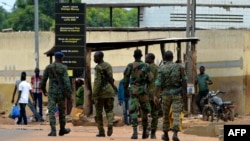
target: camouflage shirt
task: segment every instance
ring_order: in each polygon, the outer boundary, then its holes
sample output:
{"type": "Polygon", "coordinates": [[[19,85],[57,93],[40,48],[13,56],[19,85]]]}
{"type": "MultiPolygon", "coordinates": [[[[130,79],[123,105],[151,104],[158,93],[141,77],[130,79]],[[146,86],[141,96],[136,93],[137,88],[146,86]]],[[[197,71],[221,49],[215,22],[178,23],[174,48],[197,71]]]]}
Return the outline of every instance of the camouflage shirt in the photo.
{"type": "Polygon", "coordinates": [[[148,88],[149,97],[152,101],[153,100],[155,87],[155,81],[157,77],[158,70],[159,66],[154,63],[151,63],[149,66],[152,73],[154,77],[154,80],[153,78],[152,82],[149,83],[147,88],[148,88]]]}
{"type": "Polygon", "coordinates": [[[124,87],[127,88],[128,88],[129,83],[131,84],[130,89],[131,93],[134,94],[143,94],[147,91],[145,90],[146,84],[150,83],[153,79],[153,75],[148,64],[141,61],[135,61],[135,62],[128,64],[124,72],[124,87]]]}
{"type": "Polygon", "coordinates": [[[63,64],[58,62],[54,62],[46,67],[43,74],[43,78],[40,84],[43,91],[44,92],[46,92],[46,84],[48,79],[49,79],[49,83],[48,94],[54,94],[59,96],[63,96],[63,95],[62,91],[54,74],[52,71],[52,69],[54,69],[60,81],[61,81],[64,88],[67,92],[68,96],[71,96],[72,92],[72,90],[70,80],[67,71],[67,66],[63,64]]]}
{"type": "Polygon", "coordinates": [[[162,93],[165,94],[175,94],[180,92],[181,90],[182,92],[182,84],[181,67],[183,67],[179,64],[168,61],[163,65],[159,67],[158,72],[158,74],[155,83],[156,86],[160,86],[162,89],[162,93]]]}
{"type": "Polygon", "coordinates": [[[103,70],[105,70],[109,78],[114,78],[113,77],[113,73],[112,68],[110,64],[106,62],[102,62],[98,64],[95,67],[94,81],[93,96],[92,94],[93,99],[98,98],[104,98],[115,97],[115,92],[111,85],[108,81],[107,79],[109,79],[103,74],[103,70]]]}

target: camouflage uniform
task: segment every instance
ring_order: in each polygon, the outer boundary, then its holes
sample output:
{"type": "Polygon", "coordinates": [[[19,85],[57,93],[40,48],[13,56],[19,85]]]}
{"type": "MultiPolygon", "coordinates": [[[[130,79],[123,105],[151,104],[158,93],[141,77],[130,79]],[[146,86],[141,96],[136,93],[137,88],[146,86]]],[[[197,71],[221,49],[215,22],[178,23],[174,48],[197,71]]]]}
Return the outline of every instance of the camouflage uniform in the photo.
{"type": "Polygon", "coordinates": [[[160,86],[162,88],[163,114],[163,131],[167,133],[170,129],[170,125],[169,114],[171,106],[172,103],[174,120],[173,123],[173,130],[175,131],[179,131],[180,123],[180,114],[183,108],[182,95],[181,97],[182,90],[181,65],[170,61],[167,61],[164,65],[160,66],[155,84],[156,86],[160,86]]]}
{"type": "Polygon", "coordinates": [[[131,95],[130,100],[130,104],[129,109],[131,118],[132,128],[133,126],[135,131],[137,129],[135,129],[138,125],[138,113],[139,105],[141,110],[142,116],[142,124],[143,128],[147,128],[148,124],[148,115],[151,111],[148,95],[146,91],[146,84],[152,81],[153,80],[153,76],[151,71],[150,70],[149,65],[141,61],[135,61],[135,62],[128,64],[124,72],[124,88],[127,89],[130,82],[130,88],[129,90],[131,95]]]}
{"type": "Polygon", "coordinates": [[[114,103],[115,92],[111,85],[109,83],[107,79],[109,79],[103,74],[103,70],[106,70],[107,74],[110,77],[108,78],[113,78],[113,74],[111,65],[109,63],[105,62],[100,62],[102,63],[97,64],[95,68],[95,72],[94,85],[92,98],[93,98],[95,104],[96,114],[95,120],[97,124],[99,132],[99,134],[101,134],[105,135],[104,132],[105,132],[103,126],[103,114],[102,116],[103,108],[106,113],[106,115],[108,122],[108,126],[113,126],[114,115],[113,111],[114,103]]]}
{"type": "MultiPolygon", "coordinates": [[[[151,131],[153,131],[157,130],[158,120],[158,114],[160,107],[161,109],[160,105],[156,105],[154,102],[154,97],[155,83],[154,83],[156,79],[157,75],[157,73],[159,66],[155,65],[157,64],[152,63],[148,66],[150,66],[150,69],[154,77],[153,81],[152,82],[148,84],[148,89],[149,97],[151,108],[151,115],[152,119],[151,124],[151,131]]],[[[158,96],[159,98],[159,93],[158,96]]]]}
{"type": "Polygon", "coordinates": [[[56,131],[56,123],[55,114],[56,104],[57,104],[59,111],[59,117],[60,129],[64,129],[65,127],[66,122],[65,115],[65,98],[66,98],[62,92],[58,84],[57,80],[52,71],[53,67],[57,75],[61,81],[65,90],[67,91],[67,97],[70,97],[72,92],[71,85],[69,77],[67,73],[67,66],[63,65],[63,64],[58,62],[54,62],[46,67],[43,74],[43,78],[41,82],[41,87],[44,93],[45,92],[46,94],[46,83],[49,78],[48,98],[48,106],[50,122],[51,129],[52,131],[56,131]]]}

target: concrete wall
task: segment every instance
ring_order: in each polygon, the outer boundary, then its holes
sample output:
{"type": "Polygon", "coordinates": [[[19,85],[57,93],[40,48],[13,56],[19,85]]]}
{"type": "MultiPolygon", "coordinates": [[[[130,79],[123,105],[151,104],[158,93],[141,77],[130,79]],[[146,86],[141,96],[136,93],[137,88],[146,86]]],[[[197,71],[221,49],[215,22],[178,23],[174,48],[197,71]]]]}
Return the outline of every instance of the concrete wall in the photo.
{"type": "MultiPolygon", "coordinates": [[[[240,114],[250,114],[250,105],[247,99],[250,99],[250,91],[249,87],[250,83],[250,68],[248,64],[250,43],[250,31],[238,30],[201,30],[196,32],[196,35],[200,40],[197,45],[197,66],[203,65],[206,67],[206,71],[211,77],[214,83],[210,88],[214,90],[220,89],[228,92],[222,97],[226,100],[232,100],[236,102],[238,106],[236,111],[240,114]]],[[[5,108],[1,105],[9,105],[11,97],[15,80],[19,79],[21,71],[26,71],[28,74],[28,80],[30,80],[30,75],[32,75],[35,66],[34,41],[34,32],[13,32],[11,33],[0,33],[0,102],[0,110],[3,109],[8,109],[8,106],[5,108]]],[[[88,42],[97,41],[116,41],[137,39],[158,38],[164,38],[185,37],[186,32],[176,31],[175,32],[169,31],[145,31],[131,32],[94,31],[86,32],[88,42]]],[[[132,56],[134,48],[130,49],[126,49],[109,51],[105,51],[104,60],[110,62],[113,66],[115,80],[119,81],[122,77],[122,73],[127,63],[132,62],[133,58],[132,56]]],[[[40,46],[39,55],[40,68],[41,72],[49,62],[49,58],[43,54],[54,45],[54,32],[41,32],[39,35],[39,48],[40,46]]],[[[156,63],[160,63],[161,59],[160,48],[159,46],[150,46],[148,51],[156,54],[156,63]]],[[[176,53],[176,44],[166,44],[166,49],[169,49],[176,53]]],[[[184,54],[185,48],[185,44],[182,44],[182,51],[184,54]]],[[[91,66],[94,67],[95,63],[91,60],[91,66]]]]}

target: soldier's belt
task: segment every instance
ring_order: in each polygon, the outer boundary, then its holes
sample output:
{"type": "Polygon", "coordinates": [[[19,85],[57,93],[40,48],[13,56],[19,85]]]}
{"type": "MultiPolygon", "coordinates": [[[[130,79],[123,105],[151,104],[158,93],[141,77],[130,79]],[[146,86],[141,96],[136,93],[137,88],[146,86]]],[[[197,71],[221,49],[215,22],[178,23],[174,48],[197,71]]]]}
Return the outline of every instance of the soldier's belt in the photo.
{"type": "Polygon", "coordinates": [[[162,90],[162,95],[177,95],[181,94],[181,93],[183,89],[184,88],[180,87],[178,88],[170,88],[166,89],[166,88],[162,90]]]}

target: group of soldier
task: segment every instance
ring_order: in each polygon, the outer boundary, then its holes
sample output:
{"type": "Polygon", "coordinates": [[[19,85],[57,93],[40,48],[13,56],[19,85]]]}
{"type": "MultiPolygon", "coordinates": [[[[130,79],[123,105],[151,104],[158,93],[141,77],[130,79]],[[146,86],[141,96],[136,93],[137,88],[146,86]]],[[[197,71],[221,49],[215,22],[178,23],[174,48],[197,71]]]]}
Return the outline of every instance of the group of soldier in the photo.
{"type": "MultiPolygon", "coordinates": [[[[124,87],[125,95],[129,97],[129,112],[133,129],[133,133],[130,139],[138,139],[138,113],[141,113],[141,123],[143,128],[142,139],[146,139],[149,137],[148,126],[148,114],[150,114],[152,118],[151,125],[151,131],[150,135],[151,139],[156,139],[156,133],[158,121],[158,114],[160,107],[159,98],[161,97],[162,101],[163,119],[163,131],[164,133],[161,138],[165,141],[169,141],[168,131],[172,130],[173,134],[172,139],[175,141],[180,141],[177,134],[180,129],[180,116],[183,106],[182,93],[183,89],[182,85],[185,77],[183,67],[178,63],[173,63],[173,53],[170,51],[166,51],[163,58],[164,62],[160,67],[154,63],[155,55],[151,53],[146,54],[145,62],[141,59],[143,55],[141,49],[136,49],[134,52],[134,62],[128,64],[125,69],[123,75],[124,87]],[[170,123],[169,114],[172,106],[173,118],[173,127],[170,127],[170,123]]],[[[97,65],[95,67],[95,74],[93,92],[92,98],[96,109],[96,115],[95,119],[98,127],[98,131],[97,137],[105,137],[105,131],[103,123],[103,118],[102,111],[105,111],[108,123],[107,128],[107,136],[111,136],[113,132],[113,123],[114,115],[113,111],[114,103],[115,91],[113,87],[114,83],[112,67],[109,63],[103,60],[104,56],[103,51],[97,51],[94,55],[94,60],[97,65]]]]}
{"type": "MultiPolygon", "coordinates": [[[[141,119],[141,123],[143,128],[142,139],[146,139],[149,137],[148,126],[148,114],[151,114],[152,120],[150,137],[155,140],[156,136],[156,133],[158,121],[158,113],[160,104],[159,100],[160,96],[162,100],[163,120],[163,131],[162,140],[167,141],[169,140],[168,132],[172,129],[173,133],[172,139],[175,141],[180,141],[177,134],[180,129],[180,113],[182,112],[183,104],[181,93],[182,93],[182,82],[184,78],[184,71],[181,65],[173,62],[173,53],[167,50],[164,54],[164,63],[159,66],[154,63],[155,55],[151,53],[146,54],[145,62],[141,59],[143,55],[141,49],[136,49],[134,52],[134,62],[128,64],[123,74],[124,86],[125,95],[129,96],[129,112],[131,119],[131,124],[133,128],[133,133],[130,139],[138,139],[138,112],[140,109],[141,119]],[[170,127],[169,113],[172,105],[173,119],[173,127],[170,127]]],[[[113,132],[113,126],[114,114],[113,110],[114,106],[114,101],[116,94],[116,89],[114,89],[114,81],[112,67],[109,63],[104,61],[104,54],[101,50],[94,53],[94,61],[96,64],[95,69],[93,90],[92,93],[92,101],[95,106],[96,111],[95,116],[95,120],[97,124],[98,132],[97,137],[111,136],[113,132]],[[107,124],[107,134],[105,131],[103,121],[103,109],[105,111],[108,123],[107,124]]],[[[66,122],[65,119],[65,98],[70,99],[72,91],[68,74],[67,73],[67,67],[61,63],[65,54],[56,51],[55,56],[55,62],[49,65],[45,68],[41,82],[41,86],[43,93],[47,93],[46,86],[47,79],[50,79],[48,91],[48,106],[51,131],[47,136],[56,136],[56,123],[54,115],[56,105],[58,106],[59,112],[59,121],[60,125],[59,136],[70,133],[70,129],[65,127],[66,122]]]]}

